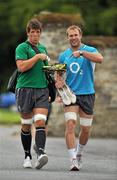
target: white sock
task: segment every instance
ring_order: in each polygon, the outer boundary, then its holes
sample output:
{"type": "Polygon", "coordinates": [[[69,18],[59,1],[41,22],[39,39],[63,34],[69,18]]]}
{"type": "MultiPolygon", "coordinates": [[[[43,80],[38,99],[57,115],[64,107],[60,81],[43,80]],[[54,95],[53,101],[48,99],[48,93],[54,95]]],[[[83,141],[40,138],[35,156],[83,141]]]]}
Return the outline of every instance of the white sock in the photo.
{"type": "Polygon", "coordinates": [[[83,153],[83,152],[85,145],[79,144],[78,142],[77,149],[77,154],[78,154],[82,155],[83,153]]]}
{"type": "Polygon", "coordinates": [[[73,149],[68,149],[68,155],[69,153],[70,160],[75,159],[76,159],[76,153],[75,148],[71,148],[73,149]]]}

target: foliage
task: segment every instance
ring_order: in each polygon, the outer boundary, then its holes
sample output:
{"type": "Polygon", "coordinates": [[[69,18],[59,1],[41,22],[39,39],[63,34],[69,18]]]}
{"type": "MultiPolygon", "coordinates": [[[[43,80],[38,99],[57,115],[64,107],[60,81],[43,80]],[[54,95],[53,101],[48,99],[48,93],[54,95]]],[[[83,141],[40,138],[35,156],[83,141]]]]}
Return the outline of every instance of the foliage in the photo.
{"type": "Polygon", "coordinates": [[[115,21],[116,23],[117,13],[117,8],[113,7],[115,8],[111,8],[106,10],[99,15],[99,19],[98,24],[99,32],[105,35],[109,35],[116,34],[117,30],[117,27],[115,21]]]}

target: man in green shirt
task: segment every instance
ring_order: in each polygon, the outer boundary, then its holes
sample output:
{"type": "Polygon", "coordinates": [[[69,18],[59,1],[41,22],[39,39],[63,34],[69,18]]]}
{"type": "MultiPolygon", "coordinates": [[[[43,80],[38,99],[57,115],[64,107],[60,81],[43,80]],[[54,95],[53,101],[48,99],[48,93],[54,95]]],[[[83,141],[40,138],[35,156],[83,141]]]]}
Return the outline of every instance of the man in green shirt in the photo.
{"type": "Polygon", "coordinates": [[[31,159],[32,161],[31,150],[31,143],[32,139],[31,130],[31,126],[33,122],[36,129],[35,138],[35,148],[37,155],[37,160],[35,164],[35,168],[39,169],[43,167],[48,161],[48,158],[45,152],[44,153],[45,148],[46,138],[45,127],[45,123],[47,118],[49,103],[49,91],[47,87],[47,80],[44,72],[43,67],[46,63],[48,66],[48,62],[47,60],[48,58],[46,48],[39,42],[42,29],[41,24],[36,18],[32,18],[27,24],[26,30],[27,36],[27,41],[24,42],[20,44],[16,47],[16,64],[19,71],[20,72],[17,80],[16,91],[16,95],[17,107],[21,117],[21,125],[22,123],[21,132],[21,139],[23,147],[25,153],[25,157],[23,165],[24,168],[32,168],[32,164],[31,159]],[[38,55],[27,42],[31,43],[32,45],[37,47],[39,51],[38,55]]]}

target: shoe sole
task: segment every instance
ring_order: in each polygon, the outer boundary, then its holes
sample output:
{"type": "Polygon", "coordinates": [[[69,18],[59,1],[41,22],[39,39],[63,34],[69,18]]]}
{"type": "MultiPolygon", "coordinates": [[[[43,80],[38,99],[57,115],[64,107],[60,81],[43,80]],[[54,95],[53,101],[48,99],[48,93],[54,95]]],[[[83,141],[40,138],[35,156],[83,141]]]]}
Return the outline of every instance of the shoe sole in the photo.
{"type": "Polygon", "coordinates": [[[71,171],[79,171],[79,169],[75,166],[71,169],[69,170],[71,171]]]}
{"type": "Polygon", "coordinates": [[[72,103],[74,104],[76,101],[76,95],[71,91],[69,87],[65,84],[63,88],[63,89],[71,100],[72,103]]]}
{"type": "Polygon", "coordinates": [[[23,166],[23,168],[33,169],[32,168],[32,166],[23,166]]]}
{"type": "Polygon", "coordinates": [[[56,71],[61,72],[62,71],[66,71],[66,64],[55,64],[53,65],[43,66],[43,69],[47,70],[45,71],[55,72],[56,71]]]}
{"type": "Polygon", "coordinates": [[[44,155],[37,163],[35,167],[36,169],[40,169],[45,165],[47,164],[48,160],[48,159],[47,155],[44,155]]]}
{"type": "Polygon", "coordinates": [[[62,89],[58,89],[58,91],[64,104],[66,105],[70,105],[71,104],[71,100],[67,95],[66,93],[66,98],[63,98],[63,94],[65,91],[61,88],[62,89]]]}

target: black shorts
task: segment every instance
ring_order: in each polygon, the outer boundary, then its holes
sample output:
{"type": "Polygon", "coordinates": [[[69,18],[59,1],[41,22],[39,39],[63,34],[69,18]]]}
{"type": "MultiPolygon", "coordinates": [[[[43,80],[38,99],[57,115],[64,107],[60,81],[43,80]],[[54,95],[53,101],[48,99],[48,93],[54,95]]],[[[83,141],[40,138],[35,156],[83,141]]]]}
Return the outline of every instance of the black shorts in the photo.
{"type": "Polygon", "coordinates": [[[19,88],[17,89],[16,90],[16,99],[17,107],[19,112],[23,112],[27,113],[32,112],[33,108],[43,108],[48,109],[49,105],[49,93],[48,88],[36,88],[38,89],[34,88],[19,88]]]}
{"type": "Polygon", "coordinates": [[[87,95],[79,95],[75,96],[78,97],[76,99],[76,103],[74,104],[68,105],[70,106],[74,105],[73,106],[77,105],[80,106],[80,107],[85,113],[89,115],[93,115],[94,106],[95,100],[95,94],[91,94],[87,95]]]}

